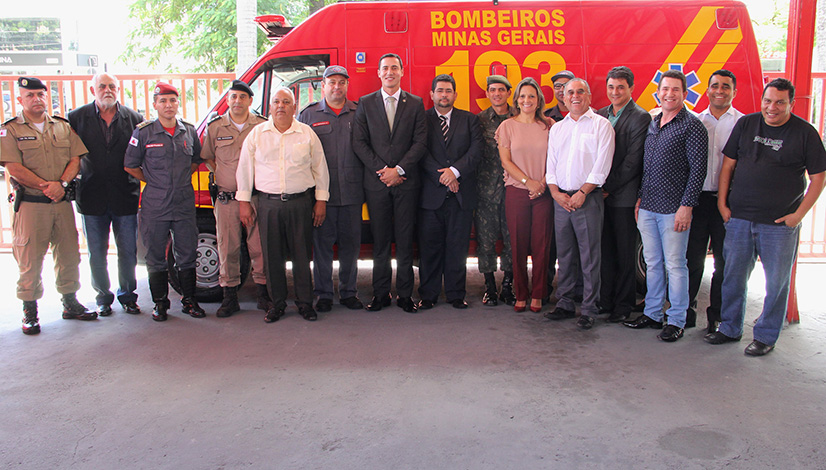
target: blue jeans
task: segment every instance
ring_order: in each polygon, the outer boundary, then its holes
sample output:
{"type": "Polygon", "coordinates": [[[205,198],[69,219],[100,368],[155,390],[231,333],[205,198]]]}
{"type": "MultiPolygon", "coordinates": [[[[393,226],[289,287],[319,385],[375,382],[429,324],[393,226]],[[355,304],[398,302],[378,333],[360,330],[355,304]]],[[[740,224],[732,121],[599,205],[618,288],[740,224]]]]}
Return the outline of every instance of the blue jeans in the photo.
{"type": "Polygon", "coordinates": [[[668,299],[671,305],[666,312],[669,324],[684,328],[686,318],[686,311],[689,305],[688,292],[688,272],[686,254],[690,231],[678,232],[674,230],[675,213],[661,214],[640,209],[637,224],[642,238],[644,259],[647,265],[647,290],[644,314],[653,320],[663,321],[663,308],[666,298],[666,285],[668,289],[668,299]]]}
{"type": "Polygon", "coordinates": [[[727,224],[724,245],[725,268],[722,289],[722,322],[718,331],[730,337],[738,337],[742,335],[746,305],[748,281],[758,256],[760,257],[765,275],[766,291],[762,312],[753,329],[754,339],[769,345],[774,345],[783,326],[786,314],[792,267],[797,254],[799,239],[799,226],[793,228],[782,225],[773,225],[754,223],[741,219],[731,218],[727,224]]]}
{"type": "Polygon", "coordinates": [[[119,287],[117,293],[117,298],[120,303],[135,302],[138,296],[135,292],[137,286],[136,275],[137,253],[137,215],[116,216],[107,211],[103,216],[82,215],[84,233],[87,240],[91,272],[92,286],[97,291],[96,300],[97,305],[111,305],[116,297],[111,293],[108,269],[107,256],[109,245],[109,232],[111,224],[115,237],[118,257],[118,273],[119,287]]]}

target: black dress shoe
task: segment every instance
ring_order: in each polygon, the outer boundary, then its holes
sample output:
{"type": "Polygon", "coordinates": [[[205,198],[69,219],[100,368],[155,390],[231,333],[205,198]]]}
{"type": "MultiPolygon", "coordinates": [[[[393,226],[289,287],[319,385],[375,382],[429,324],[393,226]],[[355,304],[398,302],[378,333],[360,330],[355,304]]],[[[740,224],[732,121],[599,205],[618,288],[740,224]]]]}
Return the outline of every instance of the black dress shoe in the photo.
{"type": "Polygon", "coordinates": [[[741,340],[742,336],[734,337],[730,337],[718,331],[713,332],[709,333],[704,336],[704,341],[710,344],[722,344],[730,342],[737,342],[741,340]]]}
{"type": "Polygon", "coordinates": [[[168,299],[163,299],[163,300],[156,302],[153,311],[152,316],[152,320],[160,322],[166,321],[168,316],[167,312],[170,307],[170,303],[168,299]]]}
{"type": "Polygon", "coordinates": [[[282,317],[283,317],[285,312],[283,308],[278,308],[272,305],[268,310],[265,316],[264,321],[267,323],[272,323],[278,321],[282,317]]]}
{"type": "Polygon", "coordinates": [[[418,304],[418,309],[421,310],[427,310],[431,309],[435,306],[435,302],[425,299],[421,299],[418,304]]]}
{"type": "Polygon", "coordinates": [[[194,318],[204,318],[206,315],[205,311],[200,306],[197,301],[194,297],[183,297],[181,300],[182,309],[182,313],[186,314],[194,318]]]}
{"type": "Polygon", "coordinates": [[[498,306],[498,294],[495,289],[491,290],[487,290],[483,295],[482,301],[483,305],[490,306],[498,306]]]}
{"type": "Polygon", "coordinates": [[[330,312],[332,307],[332,300],[330,299],[322,298],[318,300],[316,304],[316,308],[318,312],[330,312]]]}
{"type": "Polygon", "coordinates": [[[557,307],[553,312],[548,312],[544,315],[546,319],[553,320],[560,320],[573,318],[576,316],[576,312],[559,307],[557,307]]]}
{"type": "Polygon", "coordinates": [[[659,339],[665,342],[674,342],[683,337],[684,329],[678,327],[674,325],[669,324],[664,327],[660,334],[656,335],[659,339]]]}
{"type": "Polygon", "coordinates": [[[122,305],[123,308],[126,314],[140,314],[141,312],[140,308],[136,302],[134,301],[130,301],[123,304],[122,305]]]}
{"type": "Polygon", "coordinates": [[[408,313],[417,313],[417,306],[410,297],[399,297],[397,300],[397,306],[401,308],[408,313]]]}
{"type": "Polygon", "coordinates": [[[645,315],[641,315],[634,320],[626,321],[622,323],[624,326],[635,329],[650,328],[656,329],[660,329],[663,327],[662,322],[656,321],[645,315]]]}
{"type": "Polygon", "coordinates": [[[376,312],[381,310],[385,307],[389,307],[391,304],[391,298],[389,294],[387,296],[381,297],[374,296],[371,300],[365,307],[366,310],[376,312]]]}
{"type": "Polygon", "coordinates": [[[97,315],[103,317],[112,315],[113,311],[112,310],[111,305],[99,305],[97,308],[97,315]]]}
{"type": "Polygon", "coordinates": [[[769,345],[756,340],[754,340],[750,345],[745,348],[745,354],[749,356],[762,356],[767,354],[774,349],[774,345],[769,345]]]}
{"type": "Polygon", "coordinates": [[[592,328],[595,322],[594,318],[587,315],[581,315],[577,321],[576,324],[577,327],[584,330],[587,330],[592,328]]]}
{"type": "Polygon", "coordinates": [[[622,313],[612,312],[606,320],[607,322],[612,323],[619,323],[627,320],[629,315],[628,313],[622,313]]]}
{"type": "Polygon", "coordinates": [[[355,296],[340,299],[340,304],[343,305],[349,309],[354,310],[359,310],[364,308],[363,303],[355,296]]]}
{"type": "Polygon", "coordinates": [[[468,304],[465,300],[461,299],[457,299],[450,302],[454,309],[467,309],[469,305],[468,304]]]}
{"type": "Polygon", "coordinates": [[[299,312],[304,319],[308,321],[316,321],[318,317],[316,312],[313,308],[311,304],[303,304],[298,306],[299,312]]]}

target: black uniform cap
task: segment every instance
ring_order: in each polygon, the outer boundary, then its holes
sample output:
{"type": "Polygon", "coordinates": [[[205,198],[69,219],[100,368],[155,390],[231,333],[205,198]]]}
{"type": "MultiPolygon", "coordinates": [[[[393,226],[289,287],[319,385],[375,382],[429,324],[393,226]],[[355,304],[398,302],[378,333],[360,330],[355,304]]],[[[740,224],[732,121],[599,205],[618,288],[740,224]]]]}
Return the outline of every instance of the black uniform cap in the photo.
{"type": "Polygon", "coordinates": [[[254,95],[250,87],[244,82],[240,80],[233,80],[230,89],[231,90],[241,91],[247,93],[251,97],[254,95]]]}
{"type": "Polygon", "coordinates": [[[32,90],[36,90],[40,89],[47,90],[46,86],[40,79],[33,77],[19,77],[18,82],[19,87],[22,88],[32,90]]]}

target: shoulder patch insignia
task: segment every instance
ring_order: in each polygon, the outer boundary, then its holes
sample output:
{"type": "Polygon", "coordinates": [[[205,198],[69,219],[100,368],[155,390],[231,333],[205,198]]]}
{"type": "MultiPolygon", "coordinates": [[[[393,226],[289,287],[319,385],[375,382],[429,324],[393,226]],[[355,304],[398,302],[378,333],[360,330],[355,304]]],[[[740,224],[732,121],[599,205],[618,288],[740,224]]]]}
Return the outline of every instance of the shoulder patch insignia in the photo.
{"type": "Polygon", "coordinates": [[[0,128],[0,137],[5,137],[7,133],[6,129],[4,128],[0,128]]]}
{"type": "Polygon", "coordinates": [[[155,122],[155,120],[153,119],[151,120],[146,120],[142,122],[136,126],[137,129],[141,129],[155,122]]]}
{"type": "Polygon", "coordinates": [[[133,136],[130,140],[129,143],[129,145],[136,147],[137,147],[139,142],[137,138],[133,136]]]}

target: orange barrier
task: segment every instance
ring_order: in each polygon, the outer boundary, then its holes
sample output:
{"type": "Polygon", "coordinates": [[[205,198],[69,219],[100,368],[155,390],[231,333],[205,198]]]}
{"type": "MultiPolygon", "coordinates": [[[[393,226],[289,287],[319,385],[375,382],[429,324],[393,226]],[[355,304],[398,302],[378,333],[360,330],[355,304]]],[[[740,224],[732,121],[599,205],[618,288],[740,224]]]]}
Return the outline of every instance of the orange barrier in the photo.
{"type": "MultiPolygon", "coordinates": [[[[201,73],[197,74],[131,74],[117,75],[121,85],[119,101],[144,115],[147,119],[151,117],[153,88],[157,81],[167,81],[180,90],[180,114],[183,119],[196,125],[200,122],[223,95],[224,91],[235,77],[233,73],[201,73]]],[[[52,75],[50,76],[38,76],[47,86],[52,102],[52,113],[64,116],[73,109],[93,101],[94,96],[90,91],[92,75],[52,75]]],[[[18,113],[20,108],[17,99],[16,83],[19,76],[0,75],[0,86],[3,102],[0,108],[0,122],[4,122],[18,113]]],[[[0,251],[10,251],[12,246],[11,220],[12,210],[11,204],[0,204],[0,251]]],[[[4,184],[0,184],[0,196],[5,202],[11,192],[10,185],[3,174],[4,184]]],[[[80,217],[77,217],[78,230],[81,234],[81,246],[85,251],[85,240],[82,236],[80,217]]],[[[114,251],[113,241],[110,250],[114,251]]]]}

